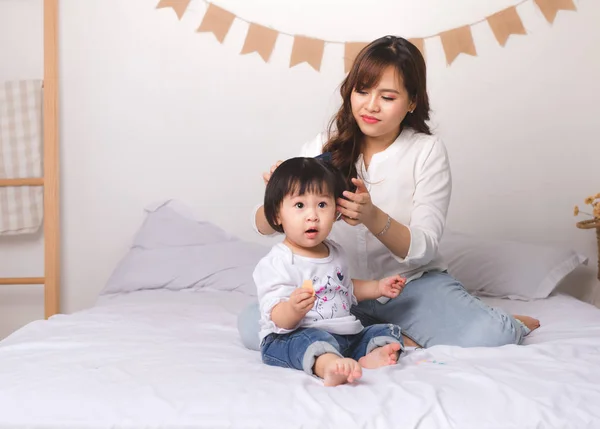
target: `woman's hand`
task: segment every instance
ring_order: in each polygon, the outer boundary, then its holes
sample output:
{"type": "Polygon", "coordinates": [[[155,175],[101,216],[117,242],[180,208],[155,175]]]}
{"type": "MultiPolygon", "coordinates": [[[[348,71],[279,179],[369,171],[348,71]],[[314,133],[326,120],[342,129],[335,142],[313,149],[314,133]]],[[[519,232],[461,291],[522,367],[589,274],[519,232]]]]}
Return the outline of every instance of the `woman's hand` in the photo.
{"type": "Polygon", "coordinates": [[[270,171],[268,172],[263,173],[263,178],[265,185],[267,184],[270,179],[271,176],[276,169],[283,161],[280,160],[275,163],[277,164],[272,165],[270,171]]]}
{"type": "Polygon", "coordinates": [[[386,297],[391,298],[396,298],[402,291],[406,283],[406,279],[398,275],[379,280],[378,285],[379,294],[386,297]]]}
{"type": "Polygon", "coordinates": [[[353,226],[360,224],[360,223],[367,224],[371,222],[375,216],[376,212],[376,208],[373,204],[369,193],[363,181],[364,180],[353,178],[352,181],[357,188],[355,192],[345,191],[343,195],[348,199],[341,198],[337,199],[337,210],[341,214],[344,221],[353,226]]]}

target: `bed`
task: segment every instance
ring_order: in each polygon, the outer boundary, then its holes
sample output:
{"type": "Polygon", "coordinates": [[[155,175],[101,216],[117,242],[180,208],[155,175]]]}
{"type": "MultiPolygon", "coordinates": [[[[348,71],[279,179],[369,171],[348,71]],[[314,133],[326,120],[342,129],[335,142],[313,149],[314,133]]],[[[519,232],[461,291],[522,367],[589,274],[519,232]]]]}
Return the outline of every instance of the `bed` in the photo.
{"type": "Polygon", "coordinates": [[[196,292],[160,290],[144,291],[106,297],[88,310],[32,323],[0,343],[0,423],[3,428],[299,428],[451,428],[594,428],[600,426],[600,310],[561,293],[529,304],[492,298],[488,301],[512,311],[529,313],[541,319],[544,325],[527,339],[524,346],[507,346],[497,349],[465,349],[441,346],[407,352],[396,367],[365,371],[363,379],[350,387],[326,388],[304,373],[262,365],[258,352],[244,348],[237,333],[236,315],[252,298],[241,293],[206,289],[196,292]]]}
{"type": "MultiPolygon", "coordinates": [[[[118,264],[94,306],[76,313],[32,322],[0,342],[0,428],[392,428],[600,428],[600,310],[550,287],[545,298],[525,299],[505,290],[505,297],[481,296],[483,300],[517,314],[528,314],[541,319],[542,326],[528,337],[522,346],[465,349],[446,345],[408,351],[396,366],[365,371],[362,379],[353,385],[325,389],[319,381],[301,372],[262,365],[259,353],[242,346],[237,327],[237,314],[255,299],[250,271],[268,247],[244,241],[167,203],[151,206],[125,257],[118,264]]],[[[457,253],[461,262],[484,253],[470,241],[462,253],[458,245],[446,242],[441,249],[457,253]]],[[[571,265],[583,262],[579,254],[561,251],[571,265]]],[[[489,280],[477,294],[490,295],[494,285],[489,280]]],[[[547,275],[527,293],[540,294],[547,275]]],[[[460,262],[451,265],[470,284],[460,262]]],[[[557,266],[547,248],[545,256],[555,270],[557,266]]],[[[510,244],[492,243],[495,251],[510,244]]],[[[540,260],[528,263],[540,270],[540,260]]],[[[494,272],[490,265],[484,273],[494,272]]]]}

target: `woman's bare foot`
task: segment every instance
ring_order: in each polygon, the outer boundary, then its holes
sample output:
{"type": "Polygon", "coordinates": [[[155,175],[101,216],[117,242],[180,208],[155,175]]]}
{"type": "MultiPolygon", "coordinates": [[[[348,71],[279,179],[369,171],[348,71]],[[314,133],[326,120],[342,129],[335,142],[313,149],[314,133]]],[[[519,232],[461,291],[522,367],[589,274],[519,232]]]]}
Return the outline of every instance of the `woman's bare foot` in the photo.
{"type": "Polygon", "coordinates": [[[394,365],[397,363],[400,348],[400,344],[396,343],[391,343],[373,350],[365,356],[359,359],[359,363],[363,368],[373,369],[385,366],[394,365]]]}
{"type": "Polygon", "coordinates": [[[324,385],[329,387],[352,382],[358,379],[362,376],[362,369],[358,362],[350,358],[338,358],[327,363],[327,364],[324,368],[323,380],[324,378],[324,385]]]}
{"type": "Polygon", "coordinates": [[[527,316],[514,315],[513,317],[516,319],[520,320],[523,324],[532,331],[540,327],[540,323],[537,319],[527,316]]]}

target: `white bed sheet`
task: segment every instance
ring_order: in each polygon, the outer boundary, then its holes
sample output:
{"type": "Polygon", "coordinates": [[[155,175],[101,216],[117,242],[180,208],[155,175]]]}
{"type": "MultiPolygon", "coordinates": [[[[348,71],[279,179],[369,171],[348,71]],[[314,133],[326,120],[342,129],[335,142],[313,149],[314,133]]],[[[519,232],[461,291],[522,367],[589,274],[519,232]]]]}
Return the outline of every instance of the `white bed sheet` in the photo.
{"type": "Polygon", "coordinates": [[[353,385],[325,389],[320,382],[299,371],[269,367],[261,363],[259,354],[242,347],[236,328],[236,315],[253,298],[234,292],[178,292],[162,291],[139,292],[101,300],[97,306],[75,314],[54,316],[51,320],[31,323],[0,343],[0,427],[5,428],[378,428],[596,428],[600,427],[600,310],[562,294],[534,303],[486,299],[515,313],[524,313],[541,318],[542,327],[527,338],[527,346],[463,349],[457,347],[439,346],[407,353],[397,366],[365,371],[362,380],[353,385]]]}

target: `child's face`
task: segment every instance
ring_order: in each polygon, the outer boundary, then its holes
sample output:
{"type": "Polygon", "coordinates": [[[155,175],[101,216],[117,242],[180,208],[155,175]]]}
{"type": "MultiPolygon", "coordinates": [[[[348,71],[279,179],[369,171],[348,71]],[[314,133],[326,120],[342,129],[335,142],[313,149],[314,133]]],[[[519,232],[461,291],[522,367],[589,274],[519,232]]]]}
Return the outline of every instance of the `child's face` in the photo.
{"type": "Polygon", "coordinates": [[[279,213],[278,221],[282,226],[287,239],[296,245],[305,248],[311,248],[317,246],[325,240],[331,231],[334,222],[336,218],[336,206],[334,197],[329,194],[307,193],[303,195],[287,195],[282,202],[279,213]]]}

